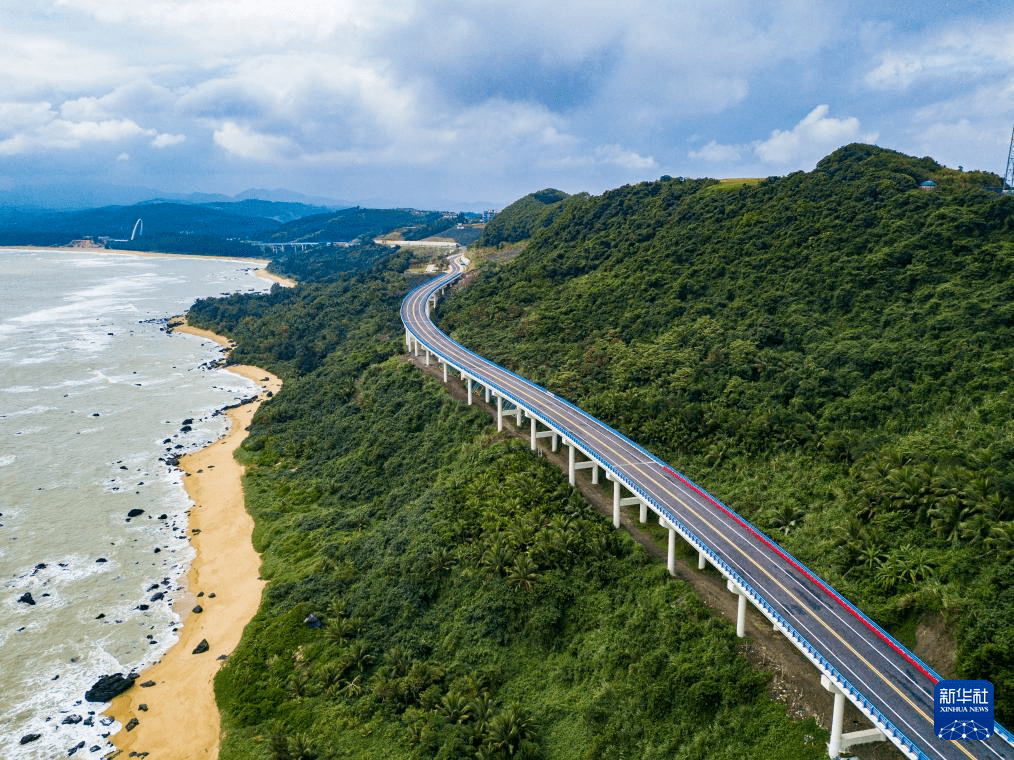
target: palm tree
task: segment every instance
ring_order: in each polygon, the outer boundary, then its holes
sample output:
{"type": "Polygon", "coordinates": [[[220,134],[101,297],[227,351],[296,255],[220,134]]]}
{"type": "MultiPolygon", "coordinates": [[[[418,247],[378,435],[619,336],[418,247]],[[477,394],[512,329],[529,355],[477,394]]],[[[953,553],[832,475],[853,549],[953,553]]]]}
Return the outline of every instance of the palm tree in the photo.
{"type": "Polygon", "coordinates": [[[354,635],[355,628],[352,621],[344,617],[332,617],[327,625],[326,636],[329,641],[339,646],[343,646],[349,638],[354,635]]]}
{"type": "Polygon", "coordinates": [[[868,570],[873,571],[884,561],[884,555],[880,547],[870,544],[865,544],[859,552],[859,564],[868,570]]]}
{"type": "Polygon", "coordinates": [[[516,705],[509,705],[490,720],[483,749],[487,752],[482,756],[493,759],[508,758],[517,758],[522,760],[536,756],[538,748],[534,741],[536,734],[536,726],[526,711],[516,705]]]}
{"type": "Polygon", "coordinates": [[[969,506],[956,493],[949,493],[928,511],[931,526],[938,535],[948,541],[953,546],[957,546],[960,541],[962,524],[973,516],[974,508],[969,506]]]}
{"type": "Polygon", "coordinates": [[[775,512],[770,521],[771,526],[781,531],[784,535],[788,535],[791,531],[804,517],[805,513],[800,507],[787,503],[783,503],[775,512]]]}
{"type": "Polygon", "coordinates": [[[451,724],[461,724],[467,722],[471,716],[471,702],[463,696],[455,691],[451,691],[444,695],[441,700],[438,710],[451,724]]]}
{"type": "Polygon", "coordinates": [[[535,580],[538,578],[538,567],[529,555],[523,554],[515,559],[508,572],[507,580],[510,585],[515,588],[523,588],[527,591],[531,591],[535,580]]]}
{"type": "Polygon", "coordinates": [[[432,551],[427,559],[427,573],[433,575],[441,575],[445,572],[451,570],[455,563],[454,553],[446,546],[441,546],[432,551]]]}
{"type": "Polygon", "coordinates": [[[357,673],[362,674],[373,660],[368,648],[363,642],[357,642],[352,645],[346,654],[345,659],[349,667],[353,668],[357,673]]]}
{"type": "Polygon", "coordinates": [[[1005,521],[994,526],[989,537],[985,540],[984,544],[986,548],[990,553],[994,553],[1003,561],[1010,561],[1014,560],[1014,521],[1005,521]]]}
{"type": "Polygon", "coordinates": [[[483,552],[479,563],[482,568],[496,575],[501,575],[505,573],[514,560],[514,554],[504,542],[498,539],[490,548],[483,552]]]}

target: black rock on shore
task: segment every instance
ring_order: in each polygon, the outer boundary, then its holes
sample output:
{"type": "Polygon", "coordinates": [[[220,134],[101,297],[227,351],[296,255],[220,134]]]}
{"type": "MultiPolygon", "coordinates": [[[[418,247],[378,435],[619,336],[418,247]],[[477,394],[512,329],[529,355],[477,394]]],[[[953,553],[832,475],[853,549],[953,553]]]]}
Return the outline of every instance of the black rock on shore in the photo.
{"type": "Polygon", "coordinates": [[[90,702],[108,702],[116,696],[130,688],[136,680],[137,674],[131,674],[125,677],[121,672],[110,675],[106,675],[99,679],[85,694],[85,699],[90,702]]]}

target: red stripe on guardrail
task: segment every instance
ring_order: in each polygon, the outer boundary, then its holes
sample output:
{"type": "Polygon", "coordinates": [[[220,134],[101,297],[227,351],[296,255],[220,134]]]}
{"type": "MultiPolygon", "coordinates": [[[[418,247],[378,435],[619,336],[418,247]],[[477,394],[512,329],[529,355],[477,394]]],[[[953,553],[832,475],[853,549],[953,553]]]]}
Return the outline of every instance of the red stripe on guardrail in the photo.
{"type": "Polygon", "coordinates": [[[663,464],[663,469],[675,478],[717,507],[815,585],[847,611],[886,644],[932,682],[936,684],[938,679],[918,662],[909,653],[899,646],[833,591],[822,581],[788,555],[779,547],[734,512],[723,505],[708,493],[686,478],[663,464]]]}

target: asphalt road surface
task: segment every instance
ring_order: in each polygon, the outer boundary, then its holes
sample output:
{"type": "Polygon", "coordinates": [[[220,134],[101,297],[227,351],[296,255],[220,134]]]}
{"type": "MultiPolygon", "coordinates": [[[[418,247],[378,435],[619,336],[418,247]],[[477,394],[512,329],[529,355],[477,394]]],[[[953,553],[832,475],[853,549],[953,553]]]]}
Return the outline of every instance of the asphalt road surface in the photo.
{"type": "Polygon", "coordinates": [[[934,733],[934,683],[941,678],[823,582],[747,522],[664,463],[616,431],[548,391],[465,349],[438,329],[429,317],[427,301],[464,271],[460,257],[454,257],[449,271],[415,289],[402,303],[401,314],[407,330],[432,353],[513,403],[560,433],[601,464],[630,491],[648,502],[652,510],[678,528],[685,539],[690,534],[711,551],[710,560],[756,603],[760,602],[801,651],[835,680],[852,703],[879,721],[879,726],[909,757],[933,759],[1014,758],[1014,748],[998,734],[986,741],[941,740],[934,733]],[[901,736],[892,735],[888,721],[901,736]]]}

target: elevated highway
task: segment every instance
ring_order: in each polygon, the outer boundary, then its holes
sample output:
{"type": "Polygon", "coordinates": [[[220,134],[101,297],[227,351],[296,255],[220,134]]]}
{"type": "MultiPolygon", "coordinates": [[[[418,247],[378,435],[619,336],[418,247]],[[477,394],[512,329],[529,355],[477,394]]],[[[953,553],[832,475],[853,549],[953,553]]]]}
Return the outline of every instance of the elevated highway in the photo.
{"type": "Polygon", "coordinates": [[[564,399],[461,346],[437,328],[429,316],[438,296],[463,273],[462,256],[452,258],[450,270],[416,288],[404,298],[401,309],[408,349],[442,365],[445,382],[449,369],[459,373],[467,388],[469,404],[480,389],[498,409],[498,428],[502,428],[504,415],[514,415],[519,426],[528,419],[533,451],[539,438],[551,438],[554,451],[559,444],[568,447],[569,477],[573,485],[577,469],[592,468],[592,481],[598,483],[600,472],[613,485],[613,524],[618,527],[621,506],[638,506],[642,523],[650,511],[668,531],[668,565],[674,571],[676,537],[690,544],[698,553],[700,569],[711,563],[726,579],[729,590],[738,596],[737,634],[743,636],[747,601],[757,609],[819,670],[821,681],[834,698],[829,757],[865,741],[886,739],[913,760],[1014,759],[1014,737],[997,723],[995,735],[987,741],[954,741],[937,738],[933,731],[934,685],[941,677],[796,559],[736,513],[648,451],[564,399]],[[871,730],[842,734],[845,700],[849,701],[873,724],[871,730]]]}

